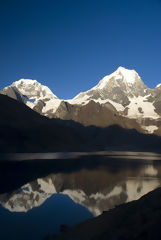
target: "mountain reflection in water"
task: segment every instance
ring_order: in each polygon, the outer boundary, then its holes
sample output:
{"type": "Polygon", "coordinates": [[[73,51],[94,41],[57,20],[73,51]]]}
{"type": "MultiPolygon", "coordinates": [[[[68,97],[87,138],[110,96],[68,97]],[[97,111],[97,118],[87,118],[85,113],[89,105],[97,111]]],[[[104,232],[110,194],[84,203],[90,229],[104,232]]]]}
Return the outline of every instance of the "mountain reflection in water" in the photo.
{"type": "Polygon", "coordinates": [[[161,185],[161,161],[151,161],[143,162],[140,159],[140,163],[133,161],[127,164],[127,161],[116,159],[118,160],[112,159],[113,163],[107,161],[106,164],[98,166],[95,168],[89,169],[85,167],[69,172],[58,172],[50,173],[47,177],[39,178],[22,186],[17,190],[7,193],[0,194],[0,204],[5,208],[12,212],[26,212],[41,205],[54,194],[63,194],[67,195],[75,202],[85,207],[96,217],[104,211],[114,207],[122,203],[138,199],[145,194],[161,185]]]}

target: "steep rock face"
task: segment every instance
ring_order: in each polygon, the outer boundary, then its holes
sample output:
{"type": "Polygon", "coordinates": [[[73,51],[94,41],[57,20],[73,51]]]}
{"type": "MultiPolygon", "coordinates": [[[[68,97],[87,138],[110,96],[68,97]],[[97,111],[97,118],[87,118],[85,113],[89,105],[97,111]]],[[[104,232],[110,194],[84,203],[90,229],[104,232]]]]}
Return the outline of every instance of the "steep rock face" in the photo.
{"type": "Polygon", "coordinates": [[[129,129],[134,128],[138,130],[138,131],[142,131],[141,127],[140,126],[135,119],[128,119],[120,115],[119,115],[117,111],[113,105],[107,102],[108,103],[101,104],[98,102],[93,101],[95,100],[91,100],[85,105],[73,105],[67,102],[61,102],[61,103],[57,110],[54,114],[48,115],[52,118],[60,118],[65,120],[69,120],[71,119],[77,122],[79,122],[85,126],[90,126],[90,125],[102,127],[105,127],[116,124],[124,128],[128,128],[129,129]]]}
{"type": "Polygon", "coordinates": [[[0,93],[8,96],[12,98],[21,102],[24,102],[24,98],[22,94],[20,93],[16,87],[15,87],[10,86],[5,88],[1,91],[0,92],[0,93]]]}
{"type": "Polygon", "coordinates": [[[152,97],[151,98],[154,102],[154,104],[153,104],[155,108],[156,113],[161,116],[161,84],[159,84],[152,92],[152,97]]]}
{"type": "Polygon", "coordinates": [[[126,128],[134,128],[145,133],[155,133],[160,135],[161,119],[161,87],[160,83],[154,90],[150,89],[145,85],[136,71],[126,69],[120,66],[115,72],[105,77],[93,88],[85,92],[78,94],[75,98],[67,100],[60,100],[54,95],[48,87],[42,85],[35,80],[22,79],[3,89],[1,93],[5,94],[13,98],[23,102],[32,109],[50,118],[59,118],[67,120],[73,120],[81,123],[86,126],[93,125],[102,127],[106,127],[111,125],[116,124],[126,128]]]}

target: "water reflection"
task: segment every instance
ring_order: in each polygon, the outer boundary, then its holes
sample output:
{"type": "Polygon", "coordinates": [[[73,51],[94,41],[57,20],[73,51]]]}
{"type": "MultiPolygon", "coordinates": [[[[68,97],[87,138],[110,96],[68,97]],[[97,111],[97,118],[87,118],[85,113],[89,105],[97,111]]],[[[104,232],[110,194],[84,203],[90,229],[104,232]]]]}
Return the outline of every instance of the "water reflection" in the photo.
{"type": "Polygon", "coordinates": [[[49,179],[45,178],[47,179],[38,179],[30,183],[26,184],[17,190],[12,192],[12,193],[1,194],[0,197],[0,202],[2,206],[12,212],[26,212],[35,207],[37,207],[44,203],[49,197],[55,193],[57,193],[53,183],[52,182],[50,178],[49,179]]]}
{"type": "Polygon", "coordinates": [[[102,212],[122,203],[138,199],[143,195],[161,185],[161,164],[159,160],[157,163],[148,162],[143,164],[128,163],[123,161],[114,161],[113,164],[109,163],[105,166],[100,166],[95,169],[81,169],[73,172],[63,173],[53,173],[43,178],[39,178],[36,180],[26,184],[17,190],[10,193],[0,194],[0,202],[2,206],[12,212],[26,212],[35,207],[37,207],[44,203],[51,195],[59,193],[68,195],[74,202],[86,207],[92,214],[96,216],[102,213],[102,212]]]}

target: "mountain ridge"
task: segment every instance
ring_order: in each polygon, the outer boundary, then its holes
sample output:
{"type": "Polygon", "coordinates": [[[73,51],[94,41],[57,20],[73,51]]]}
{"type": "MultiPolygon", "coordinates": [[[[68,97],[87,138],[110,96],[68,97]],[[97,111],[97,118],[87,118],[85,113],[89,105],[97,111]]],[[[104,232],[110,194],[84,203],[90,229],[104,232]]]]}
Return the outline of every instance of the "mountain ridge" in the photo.
{"type": "Polygon", "coordinates": [[[97,85],[87,91],[79,93],[72,99],[64,100],[60,99],[47,87],[37,82],[36,80],[22,79],[13,83],[8,87],[4,88],[1,93],[20,101],[24,102],[25,104],[42,115],[52,118],[59,118],[65,120],[73,120],[79,122],[84,125],[87,126],[93,125],[101,127],[106,127],[116,123],[121,126],[123,126],[122,120],[117,122],[107,119],[113,119],[113,115],[119,118],[123,118],[130,122],[136,122],[128,128],[134,128],[144,133],[153,133],[160,134],[161,118],[161,84],[158,84],[155,89],[148,88],[143,82],[138,74],[135,70],[129,70],[122,67],[119,67],[116,71],[100,80],[97,85]],[[100,110],[103,113],[101,122],[100,120],[100,110]],[[139,124],[139,128],[135,126],[139,124]]]}

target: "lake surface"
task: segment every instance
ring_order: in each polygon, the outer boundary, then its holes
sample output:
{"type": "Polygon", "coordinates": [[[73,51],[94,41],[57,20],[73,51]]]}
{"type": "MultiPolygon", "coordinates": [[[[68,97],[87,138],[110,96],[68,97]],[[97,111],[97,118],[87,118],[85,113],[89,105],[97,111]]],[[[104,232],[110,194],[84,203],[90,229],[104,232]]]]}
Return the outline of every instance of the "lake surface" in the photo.
{"type": "Polygon", "coordinates": [[[102,212],[112,208],[122,203],[138,199],[145,194],[161,185],[161,155],[152,153],[122,152],[105,152],[103,153],[96,153],[92,156],[85,154],[74,154],[68,155],[62,154],[59,159],[53,158],[51,153],[45,156],[45,154],[34,155],[30,154],[28,156],[29,161],[27,161],[27,154],[15,156],[11,155],[1,159],[0,182],[0,239],[7,240],[11,239],[24,240],[42,239],[46,236],[52,234],[58,234],[62,223],[70,226],[102,213],[102,212]]]}

